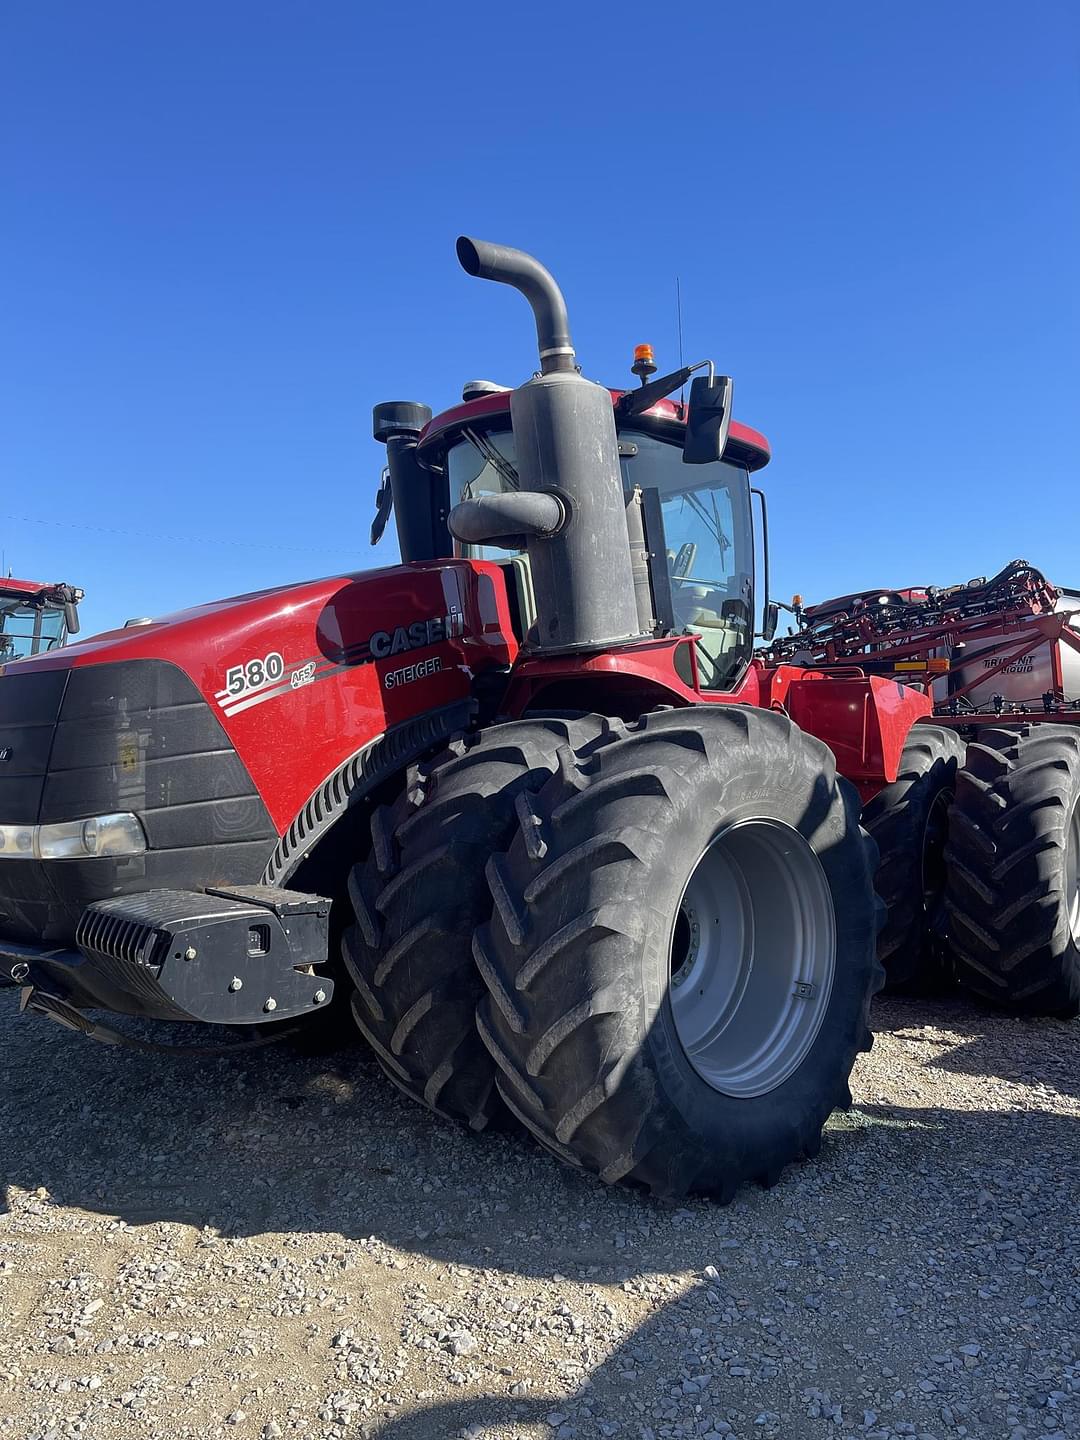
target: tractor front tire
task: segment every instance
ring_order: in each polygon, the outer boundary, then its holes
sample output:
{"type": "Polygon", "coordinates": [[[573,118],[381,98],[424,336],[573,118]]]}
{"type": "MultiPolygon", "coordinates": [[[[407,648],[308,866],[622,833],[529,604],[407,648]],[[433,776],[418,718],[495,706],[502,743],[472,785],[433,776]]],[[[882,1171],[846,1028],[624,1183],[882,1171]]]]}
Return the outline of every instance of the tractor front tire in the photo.
{"type": "Polygon", "coordinates": [[[949,937],[958,978],[969,990],[992,1003],[1018,1013],[1074,1016],[1080,1013],[1080,729],[1037,722],[1013,728],[989,728],[968,748],[966,766],[959,772],[949,824],[947,901],[949,937]]]}
{"type": "Polygon", "coordinates": [[[858,798],[837,776],[830,751],[779,714],[738,706],[708,706],[653,713],[630,726],[618,726],[589,756],[564,754],[559,770],[538,793],[517,799],[519,829],[507,854],[490,860],[493,919],[476,932],[476,959],[488,991],[477,1010],[480,1031],[499,1067],[497,1084],[509,1108],[554,1154],[611,1182],[628,1181],[665,1197],[701,1191],[728,1200],[744,1179],[773,1184],[786,1163],[819,1150],[822,1127],[832,1109],[850,1104],[848,1081],[855,1057],[870,1046],[868,1005],[882,978],[876,955],[875,846],[860,828],[858,798]]]}
{"type": "Polygon", "coordinates": [[[474,929],[491,911],[483,869],[492,852],[508,844],[515,826],[514,798],[525,788],[537,788],[554,771],[561,747],[586,749],[603,727],[600,718],[553,717],[500,724],[461,738],[426,764],[410,767],[403,792],[396,802],[372,813],[370,854],[349,873],[352,922],[344,932],[341,952],[353,984],[352,1015],[386,1075],[399,1088],[437,1113],[481,1130],[503,1110],[493,1084],[493,1064],[475,1029],[475,1007],[482,989],[470,948],[474,929]]]}
{"type": "Polygon", "coordinates": [[[886,907],[886,920],[878,939],[878,955],[885,971],[887,989],[910,993],[922,993],[941,988],[948,977],[942,959],[944,921],[945,848],[949,807],[953,798],[958,768],[963,764],[966,746],[955,731],[941,726],[918,724],[913,728],[904,747],[896,782],[886,786],[863,808],[863,825],[877,844],[880,856],[875,886],[886,907]]]}

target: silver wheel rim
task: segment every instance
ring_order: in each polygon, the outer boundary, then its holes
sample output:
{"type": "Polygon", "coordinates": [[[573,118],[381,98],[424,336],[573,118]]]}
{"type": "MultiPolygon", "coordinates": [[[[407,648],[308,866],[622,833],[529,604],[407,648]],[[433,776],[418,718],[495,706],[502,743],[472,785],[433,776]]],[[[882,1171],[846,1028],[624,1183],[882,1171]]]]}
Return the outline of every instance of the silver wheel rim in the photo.
{"type": "Polygon", "coordinates": [[[1080,945],[1080,801],[1078,801],[1073,810],[1066,837],[1065,870],[1065,900],[1071,937],[1075,944],[1080,945]]]}
{"type": "Polygon", "coordinates": [[[835,971],[836,927],[831,893],[820,861],[807,841],[792,827],[771,819],[753,819],[730,825],[716,835],[695,866],[684,889],[670,941],[671,1002],[677,1035],[689,1062],[702,1080],[721,1093],[746,1099],[770,1092],[790,1077],[803,1062],[818,1033],[831,996],[835,971]]]}

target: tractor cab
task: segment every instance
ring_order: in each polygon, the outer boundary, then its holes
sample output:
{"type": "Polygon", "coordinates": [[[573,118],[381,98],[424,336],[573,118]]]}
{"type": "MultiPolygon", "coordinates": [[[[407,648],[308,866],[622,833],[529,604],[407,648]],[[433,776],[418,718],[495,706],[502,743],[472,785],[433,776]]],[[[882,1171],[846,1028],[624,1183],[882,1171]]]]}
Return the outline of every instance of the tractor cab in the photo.
{"type": "Polygon", "coordinates": [[[83,597],[83,591],[65,584],[44,585],[33,581],[19,580],[9,577],[0,580],[0,664],[52,651],[64,645],[69,635],[79,632],[77,605],[83,597]]]}
{"type": "MultiPolygon", "coordinates": [[[[751,473],[769,462],[768,442],[757,432],[734,421],[730,426],[722,459],[689,465],[685,459],[686,406],[661,398],[641,413],[620,417],[620,405],[638,393],[611,391],[617,426],[619,464],[626,504],[638,492],[649,545],[652,601],[657,632],[696,635],[701,688],[720,691],[734,687],[752,658],[755,627],[755,550],[751,503],[751,473]]],[[[417,462],[442,481],[446,506],[511,495],[519,492],[518,455],[511,420],[508,391],[487,382],[469,382],[463,389],[463,404],[430,420],[418,435],[417,462]]],[[[451,541],[456,555],[496,562],[504,569],[518,639],[527,642],[538,621],[537,606],[525,537],[508,536],[492,541],[451,541]]]]}

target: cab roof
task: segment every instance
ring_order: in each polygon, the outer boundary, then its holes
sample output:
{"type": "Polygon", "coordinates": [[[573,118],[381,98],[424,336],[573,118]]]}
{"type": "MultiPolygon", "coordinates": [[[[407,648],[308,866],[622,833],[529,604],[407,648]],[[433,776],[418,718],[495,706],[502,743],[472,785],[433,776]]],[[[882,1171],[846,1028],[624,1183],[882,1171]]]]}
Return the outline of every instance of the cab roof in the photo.
{"type": "Polygon", "coordinates": [[[56,589],[54,585],[48,585],[41,582],[0,576],[0,594],[35,596],[56,589]]]}
{"type": "MultiPolygon", "coordinates": [[[[505,390],[483,395],[458,405],[433,417],[422,431],[419,442],[421,449],[431,445],[462,426],[509,417],[511,390],[505,390]]],[[[751,472],[763,468],[772,457],[767,437],[754,429],[732,419],[725,457],[745,464],[751,472]]],[[[685,418],[685,407],[670,399],[662,399],[646,411],[633,417],[632,423],[682,428],[685,418]]],[[[626,392],[622,390],[610,390],[613,404],[626,392]]]]}

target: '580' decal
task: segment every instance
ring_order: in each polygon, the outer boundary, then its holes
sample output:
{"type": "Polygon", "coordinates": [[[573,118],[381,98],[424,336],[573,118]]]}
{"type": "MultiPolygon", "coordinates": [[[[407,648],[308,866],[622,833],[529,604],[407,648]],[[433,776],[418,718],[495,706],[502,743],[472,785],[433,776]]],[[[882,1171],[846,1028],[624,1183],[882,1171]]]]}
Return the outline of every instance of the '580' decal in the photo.
{"type": "Polygon", "coordinates": [[[285,667],[282,655],[277,652],[271,652],[265,656],[252,658],[241,664],[230,668],[226,673],[226,690],[229,696],[238,697],[269,682],[281,680],[284,674],[285,667]]]}

